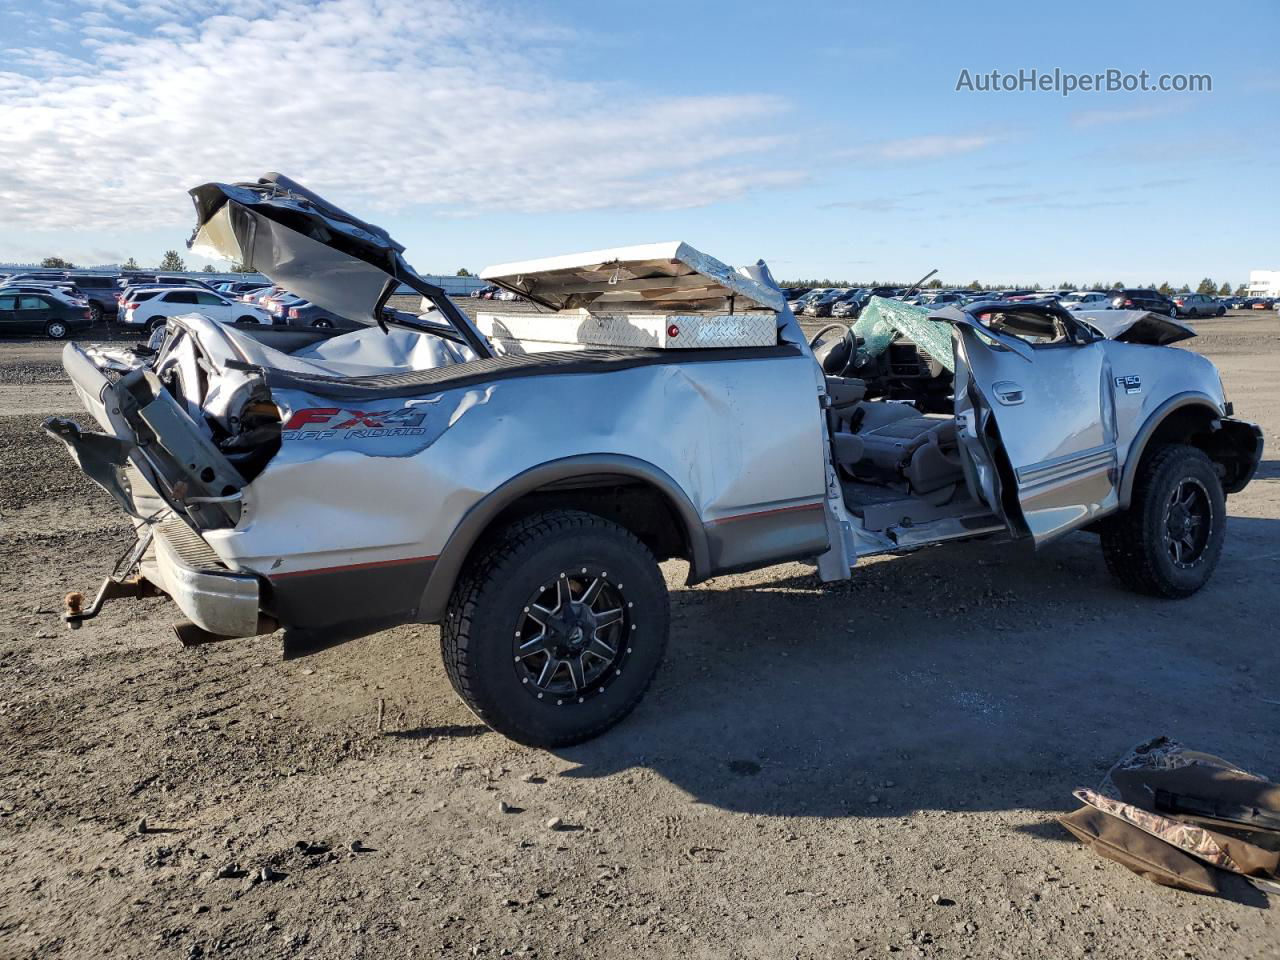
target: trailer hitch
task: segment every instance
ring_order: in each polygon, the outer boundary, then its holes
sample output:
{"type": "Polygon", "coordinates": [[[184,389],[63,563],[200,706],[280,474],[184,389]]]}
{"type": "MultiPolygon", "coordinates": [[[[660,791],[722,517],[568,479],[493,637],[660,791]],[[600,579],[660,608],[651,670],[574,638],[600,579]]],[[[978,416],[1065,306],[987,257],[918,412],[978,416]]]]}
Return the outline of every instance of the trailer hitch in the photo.
{"type": "Polygon", "coordinates": [[[64,599],[65,609],[62,619],[71,630],[79,629],[82,623],[97,616],[107,601],[124,598],[136,599],[160,595],[159,591],[148,581],[133,573],[153,538],[153,528],[148,524],[145,532],[141,534],[126,555],[120,558],[111,574],[105,578],[88,608],[84,607],[84,595],[78,591],[69,592],[64,599]]]}
{"type": "Polygon", "coordinates": [[[88,608],[84,608],[84,595],[77,590],[66,594],[63,618],[69,629],[79,629],[83,621],[96,617],[106,602],[114,599],[127,598],[134,599],[155,596],[159,594],[150,582],[136,576],[119,579],[113,576],[108,576],[104,580],[88,608]]]}

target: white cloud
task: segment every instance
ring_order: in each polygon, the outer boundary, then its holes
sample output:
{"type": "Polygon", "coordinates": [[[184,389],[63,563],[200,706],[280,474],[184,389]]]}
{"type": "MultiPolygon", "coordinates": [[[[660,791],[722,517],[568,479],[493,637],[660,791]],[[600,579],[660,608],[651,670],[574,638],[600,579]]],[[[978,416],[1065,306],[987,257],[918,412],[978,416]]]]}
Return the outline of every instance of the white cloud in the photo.
{"type": "Polygon", "coordinates": [[[932,135],[877,141],[841,152],[841,156],[851,159],[884,162],[937,159],[981,150],[999,141],[999,137],[993,135],[964,134],[960,135],[932,135]]]}
{"type": "Polygon", "coordinates": [[[562,79],[555,52],[569,34],[564,28],[526,22],[521,10],[453,0],[320,0],[225,0],[195,20],[177,0],[89,0],[80,22],[92,24],[82,60],[29,53],[0,78],[0,221],[5,227],[131,229],[189,221],[188,188],[204,181],[242,179],[279,169],[345,205],[361,204],[383,211],[422,207],[454,216],[490,210],[533,212],[634,206],[689,207],[799,180],[800,174],[770,165],[768,155],[781,141],[770,129],[782,102],[768,95],[658,97],[615,85],[562,79]]]}
{"type": "Polygon", "coordinates": [[[1125,107],[1116,109],[1079,111],[1072,115],[1071,122],[1075,127],[1084,128],[1129,123],[1135,123],[1185,112],[1189,105],[1187,101],[1168,101],[1162,103],[1146,106],[1125,107]]]}

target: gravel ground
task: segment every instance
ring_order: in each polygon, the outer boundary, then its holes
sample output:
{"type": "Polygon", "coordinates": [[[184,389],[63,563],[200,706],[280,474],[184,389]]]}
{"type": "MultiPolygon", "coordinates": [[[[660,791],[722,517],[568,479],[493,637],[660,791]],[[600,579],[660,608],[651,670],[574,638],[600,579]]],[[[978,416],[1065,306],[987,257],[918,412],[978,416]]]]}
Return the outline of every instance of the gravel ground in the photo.
{"type": "Polygon", "coordinates": [[[129,537],[120,513],[36,427],[43,416],[79,410],[49,342],[0,342],[0,710],[0,957],[425,957],[430,956],[831,958],[900,954],[945,957],[1278,957],[1280,923],[1262,895],[1228,877],[1223,898],[1207,898],[1158,887],[1083,850],[1053,820],[1130,745],[1160,732],[1280,778],[1280,655],[1275,644],[1280,562],[1280,325],[1268,314],[1203,321],[1194,348],[1217,361],[1238,414],[1264,424],[1270,453],[1252,487],[1230,500],[1229,543],[1213,583],[1191,600],[1165,603],[1124,593],[1107,578],[1095,538],[1081,533],[1040,552],[989,544],[947,546],[861,566],[850,583],[822,586],[808,566],[793,563],[685,589],[683,563],[664,565],[674,601],[671,650],[652,691],[631,719],[598,741],[554,753],[521,748],[479,726],[449,690],[434,628],[399,628],[288,663],[271,636],[184,651],[167,628],[176,613],[163,599],[116,603],[78,633],[62,630],[57,613],[65,590],[93,588],[129,537]]]}

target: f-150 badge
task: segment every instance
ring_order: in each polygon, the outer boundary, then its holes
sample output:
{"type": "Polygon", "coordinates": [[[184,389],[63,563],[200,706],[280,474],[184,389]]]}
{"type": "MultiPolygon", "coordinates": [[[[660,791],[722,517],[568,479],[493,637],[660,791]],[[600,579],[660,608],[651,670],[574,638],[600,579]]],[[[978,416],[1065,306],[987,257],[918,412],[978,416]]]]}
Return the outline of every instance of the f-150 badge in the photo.
{"type": "Polygon", "coordinates": [[[1137,375],[1116,376],[1115,381],[1116,387],[1124,390],[1126,394],[1137,394],[1141,393],[1141,377],[1137,375]]]}

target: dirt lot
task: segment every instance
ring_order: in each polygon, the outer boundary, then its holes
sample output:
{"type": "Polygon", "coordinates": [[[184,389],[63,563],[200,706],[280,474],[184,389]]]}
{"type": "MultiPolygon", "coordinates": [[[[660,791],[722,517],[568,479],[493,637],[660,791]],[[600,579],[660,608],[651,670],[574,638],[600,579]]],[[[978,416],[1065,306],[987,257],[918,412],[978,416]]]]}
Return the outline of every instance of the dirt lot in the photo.
{"type": "Polygon", "coordinates": [[[670,655],[650,695],[629,721],[599,741],[553,754],[516,746],[478,725],[451,692],[440,663],[436,628],[401,628],[286,663],[270,636],[184,651],[168,631],[175,611],[161,599],[115,605],[79,632],[65,632],[57,616],[65,590],[93,588],[125,544],[128,528],[108,497],[81,478],[61,448],[36,430],[42,416],[79,410],[50,343],[0,342],[0,823],[0,957],[415,957],[440,956],[833,958],[886,954],[950,957],[1280,957],[1280,914],[1246,884],[1228,881],[1223,899],[1161,889],[1083,850],[1052,820],[1128,746],[1160,732],[1280,778],[1280,589],[1280,327],[1273,313],[1202,321],[1193,347],[1217,361],[1238,414],[1264,424],[1270,453],[1252,487],[1230,500],[1229,542],[1214,582],[1191,600],[1164,603],[1123,593],[1107,578],[1095,537],[1079,534],[1040,553],[988,544],[939,548],[860,567],[851,583],[823,587],[808,566],[792,564],[684,589],[682,563],[666,565],[674,609],[670,655]]]}

